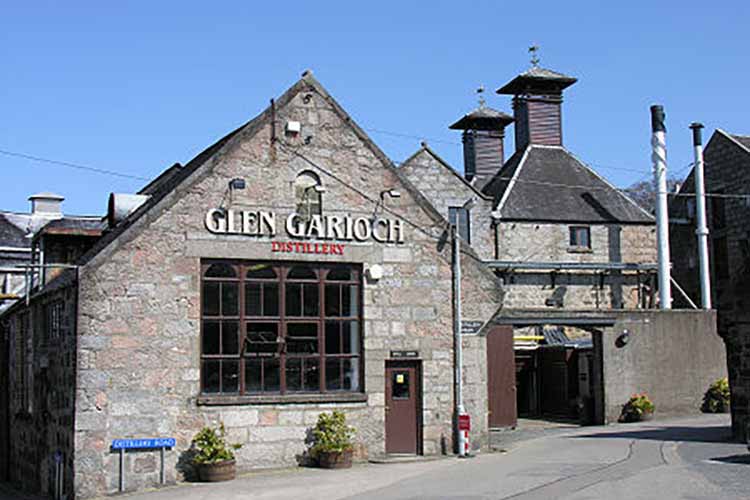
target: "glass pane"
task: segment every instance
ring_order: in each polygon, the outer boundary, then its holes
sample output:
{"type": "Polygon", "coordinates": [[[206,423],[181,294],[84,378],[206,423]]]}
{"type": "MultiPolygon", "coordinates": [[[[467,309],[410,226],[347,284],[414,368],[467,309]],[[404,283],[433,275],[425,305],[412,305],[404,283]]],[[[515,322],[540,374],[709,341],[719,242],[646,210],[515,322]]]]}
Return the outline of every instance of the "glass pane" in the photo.
{"type": "Polygon", "coordinates": [[[313,284],[303,284],[304,316],[319,316],[319,292],[318,283],[313,284]]]}
{"type": "Polygon", "coordinates": [[[301,354],[313,354],[318,353],[318,331],[316,323],[289,323],[287,326],[287,335],[286,339],[287,347],[287,352],[301,354]]]}
{"type": "Polygon", "coordinates": [[[245,359],[245,392],[260,392],[262,389],[261,381],[262,359],[258,358],[245,359]]]}
{"type": "Polygon", "coordinates": [[[278,392],[280,389],[280,359],[275,357],[273,358],[267,358],[263,360],[264,366],[264,390],[269,391],[278,392]]]}
{"type": "Polygon", "coordinates": [[[216,263],[209,266],[206,271],[205,274],[206,277],[222,278],[236,278],[236,273],[233,266],[225,263],[216,263]]]}
{"type": "Polygon", "coordinates": [[[350,322],[342,322],[342,338],[343,348],[342,353],[347,354],[359,354],[360,350],[359,331],[359,322],[350,321],[350,322]]]}
{"type": "Polygon", "coordinates": [[[392,399],[409,399],[409,371],[394,371],[392,375],[392,399]]]}
{"type": "Polygon", "coordinates": [[[302,316],[301,290],[302,284],[286,283],[286,301],[285,303],[287,316],[302,316]]]}
{"type": "Polygon", "coordinates": [[[318,278],[317,277],[315,271],[311,268],[307,266],[294,266],[289,272],[287,279],[310,279],[314,280],[318,278]]]}
{"type": "Polygon", "coordinates": [[[359,358],[342,359],[343,377],[343,389],[351,391],[360,391],[360,376],[359,365],[360,361],[359,358]]]}
{"type": "Polygon", "coordinates": [[[332,284],[325,284],[325,316],[332,317],[339,317],[341,312],[340,301],[340,285],[332,284]]]}
{"type": "Polygon", "coordinates": [[[301,374],[301,358],[286,358],[286,386],[288,391],[298,391],[302,389],[301,374]]]}
{"type": "Polygon", "coordinates": [[[222,361],[222,382],[221,393],[237,393],[239,389],[239,361],[231,360],[233,361],[222,361]]]}
{"type": "Polygon", "coordinates": [[[273,354],[278,352],[278,324],[274,323],[246,323],[247,333],[246,353],[251,354],[273,354]]]}
{"type": "Polygon", "coordinates": [[[204,393],[218,393],[220,389],[219,378],[219,368],[220,362],[213,360],[207,360],[202,362],[202,384],[204,393]]]}
{"type": "Polygon", "coordinates": [[[245,286],[245,313],[249,316],[262,316],[261,290],[261,284],[257,283],[247,283],[245,286]]]}
{"type": "Polygon", "coordinates": [[[275,283],[267,283],[263,285],[263,316],[279,316],[279,285],[275,283]]]}
{"type": "Polygon", "coordinates": [[[238,283],[221,283],[222,301],[222,307],[221,312],[223,316],[235,316],[239,314],[239,288],[238,283]]]}
{"type": "Polygon", "coordinates": [[[326,359],[326,390],[331,391],[342,390],[340,367],[341,365],[341,360],[336,358],[330,359],[326,359]]]}
{"type": "Polygon", "coordinates": [[[203,316],[215,316],[219,315],[219,292],[220,284],[215,282],[203,282],[203,316]]]}
{"type": "Polygon", "coordinates": [[[342,311],[340,315],[350,317],[358,315],[358,287],[355,285],[341,285],[342,289],[342,311]]]}
{"type": "Polygon", "coordinates": [[[334,268],[329,271],[326,277],[326,281],[350,281],[353,279],[351,269],[347,268],[334,268]]]}
{"type": "Polygon", "coordinates": [[[220,333],[219,322],[215,321],[203,321],[202,344],[202,354],[220,354],[220,333]]]}
{"type": "Polygon", "coordinates": [[[340,324],[337,322],[331,322],[329,321],[325,323],[325,354],[341,354],[340,331],[340,324]]]}
{"type": "Polygon", "coordinates": [[[277,276],[275,271],[270,265],[266,264],[255,264],[257,265],[248,266],[247,271],[246,277],[250,279],[275,279],[277,276]]]}
{"type": "Polygon", "coordinates": [[[239,354],[239,323],[235,321],[224,321],[222,324],[222,354],[239,354]]]}
{"type": "Polygon", "coordinates": [[[320,391],[320,381],[319,358],[305,358],[303,361],[304,370],[303,375],[303,389],[309,391],[320,391]]]}

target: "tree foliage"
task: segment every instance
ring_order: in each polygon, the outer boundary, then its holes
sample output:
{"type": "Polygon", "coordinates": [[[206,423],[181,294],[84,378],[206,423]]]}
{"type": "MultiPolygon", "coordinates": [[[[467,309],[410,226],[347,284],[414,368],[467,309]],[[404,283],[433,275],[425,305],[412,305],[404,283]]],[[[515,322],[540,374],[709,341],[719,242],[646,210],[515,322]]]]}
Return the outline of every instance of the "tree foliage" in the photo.
{"type": "MultiPolygon", "coordinates": [[[[653,180],[636,182],[624,190],[627,195],[637,203],[645,210],[651,213],[655,212],[656,198],[656,191],[653,180]]],[[[667,191],[671,193],[675,192],[681,184],[681,180],[676,178],[667,178],[667,191]]]]}

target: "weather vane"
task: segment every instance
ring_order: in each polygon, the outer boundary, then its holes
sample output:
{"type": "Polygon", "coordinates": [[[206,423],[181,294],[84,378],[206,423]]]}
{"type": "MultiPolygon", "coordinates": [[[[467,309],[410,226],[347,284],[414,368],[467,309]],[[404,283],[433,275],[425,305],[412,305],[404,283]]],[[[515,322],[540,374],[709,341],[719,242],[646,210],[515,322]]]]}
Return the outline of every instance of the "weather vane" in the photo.
{"type": "Polygon", "coordinates": [[[485,100],[484,95],[485,89],[483,85],[481,85],[477,88],[476,93],[478,94],[479,106],[480,108],[484,108],[486,103],[485,100]]]}
{"type": "Polygon", "coordinates": [[[538,68],[540,60],[538,54],[539,50],[539,46],[535,45],[534,45],[530,47],[529,47],[528,51],[531,57],[531,61],[530,61],[533,68],[538,68]]]}

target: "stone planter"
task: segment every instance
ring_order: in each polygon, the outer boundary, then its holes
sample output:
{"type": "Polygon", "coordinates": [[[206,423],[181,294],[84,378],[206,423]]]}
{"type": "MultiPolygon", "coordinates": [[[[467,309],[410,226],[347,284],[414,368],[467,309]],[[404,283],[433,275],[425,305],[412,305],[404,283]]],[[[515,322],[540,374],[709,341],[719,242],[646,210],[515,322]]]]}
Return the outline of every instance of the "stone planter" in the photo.
{"type": "Polygon", "coordinates": [[[317,459],[319,467],[330,469],[339,469],[350,468],[352,465],[352,457],[353,453],[351,449],[339,452],[335,451],[329,452],[319,452],[317,459]]]}
{"type": "Polygon", "coordinates": [[[235,460],[227,460],[219,462],[202,464],[197,465],[200,480],[206,482],[216,482],[232,480],[236,478],[236,471],[235,460]]]}

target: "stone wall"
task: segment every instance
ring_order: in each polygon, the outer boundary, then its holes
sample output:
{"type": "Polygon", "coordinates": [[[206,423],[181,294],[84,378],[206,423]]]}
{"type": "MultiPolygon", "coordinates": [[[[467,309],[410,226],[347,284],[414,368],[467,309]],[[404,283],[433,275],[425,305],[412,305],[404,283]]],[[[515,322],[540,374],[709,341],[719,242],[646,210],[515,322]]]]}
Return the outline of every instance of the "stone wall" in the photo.
{"type": "Polygon", "coordinates": [[[619,417],[622,406],[633,393],[646,392],[654,403],[658,416],[694,414],[698,413],[705,392],[711,383],[727,374],[724,344],[716,332],[715,313],[702,311],[633,311],[618,313],[615,327],[605,329],[601,337],[603,356],[603,370],[606,422],[614,422],[619,417]],[[629,333],[629,342],[623,346],[618,346],[617,339],[626,328],[629,333]]]}
{"type": "Polygon", "coordinates": [[[449,207],[460,207],[473,197],[476,201],[470,212],[470,235],[471,245],[482,260],[490,260],[495,258],[494,232],[492,228],[492,220],[489,214],[493,208],[491,199],[487,198],[463,180],[459,173],[454,170],[427,147],[423,146],[419,151],[401,165],[400,171],[430,202],[441,215],[447,220],[449,216],[449,207]]]}
{"type": "Polygon", "coordinates": [[[746,312],[737,312],[730,316],[723,325],[723,334],[727,350],[728,377],[730,384],[731,400],[732,430],[735,438],[744,442],[750,441],[750,315],[746,312]]]}
{"type": "Polygon", "coordinates": [[[24,491],[52,495],[54,490],[55,453],[59,451],[64,468],[64,493],[70,495],[73,490],[73,419],[76,351],[75,331],[76,311],[75,288],[69,286],[39,294],[32,302],[31,307],[22,307],[20,303],[2,316],[9,333],[7,346],[13,351],[9,357],[9,388],[10,398],[9,413],[11,433],[9,437],[10,459],[8,475],[14,486],[24,491]],[[49,314],[50,308],[56,303],[59,307],[59,322],[53,328],[49,314]],[[30,367],[31,372],[22,373],[30,367]]]}
{"type": "MultiPolygon", "coordinates": [[[[503,222],[498,225],[499,260],[529,262],[569,262],[592,263],[603,262],[656,263],[655,229],[653,225],[590,225],[591,243],[590,251],[569,247],[569,224],[503,222]]],[[[648,294],[649,279],[647,275],[630,272],[610,272],[603,275],[592,271],[560,271],[554,274],[548,271],[516,271],[503,273],[506,296],[504,304],[510,308],[526,308],[549,307],[548,302],[562,296],[564,309],[586,309],[639,308],[639,298],[642,304],[648,294]]]]}
{"type": "MultiPolygon", "coordinates": [[[[445,245],[445,221],[431,211],[361,138],[323,90],[304,80],[277,102],[276,121],[280,136],[287,119],[302,122],[300,137],[283,136],[273,146],[267,119],[249,134],[239,134],[187,180],[81,269],[80,292],[78,388],[75,430],[76,494],[80,499],[116,491],[118,459],[107,448],[112,439],[149,436],[175,436],[178,445],[167,457],[167,481],[179,480],[183,475],[181,463],[192,437],[202,426],[224,421],[232,439],[244,444],[238,455],[239,470],[295,464],[307,431],[322,410],[343,409],[357,430],[359,456],[384,453],[385,362],[391,350],[418,350],[422,361],[424,453],[440,453],[443,438],[450,444],[453,397],[450,245],[445,245]],[[317,172],[326,188],[323,203],[325,213],[371,215],[382,190],[399,189],[401,198],[384,200],[388,208],[407,220],[404,244],[347,243],[343,256],[294,254],[283,256],[298,261],[335,261],[384,266],[384,279],[364,282],[364,364],[367,401],[356,403],[258,404],[219,406],[198,406],[200,342],[200,263],[202,258],[279,259],[271,250],[270,238],[209,234],[202,223],[205,211],[224,202],[229,180],[238,177],[248,180],[246,189],[232,193],[232,208],[253,210],[273,208],[279,218],[295,210],[293,180],[304,169],[317,172]]],[[[487,321],[501,301],[499,284],[491,275],[472,276],[475,259],[466,261],[467,275],[480,282],[467,285],[464,302],[475,306],[477,318],[487,321]]],[[[157,482],[156,462],[133,455],[126,464],[129,489],[139,489],[157,482]]]]}

